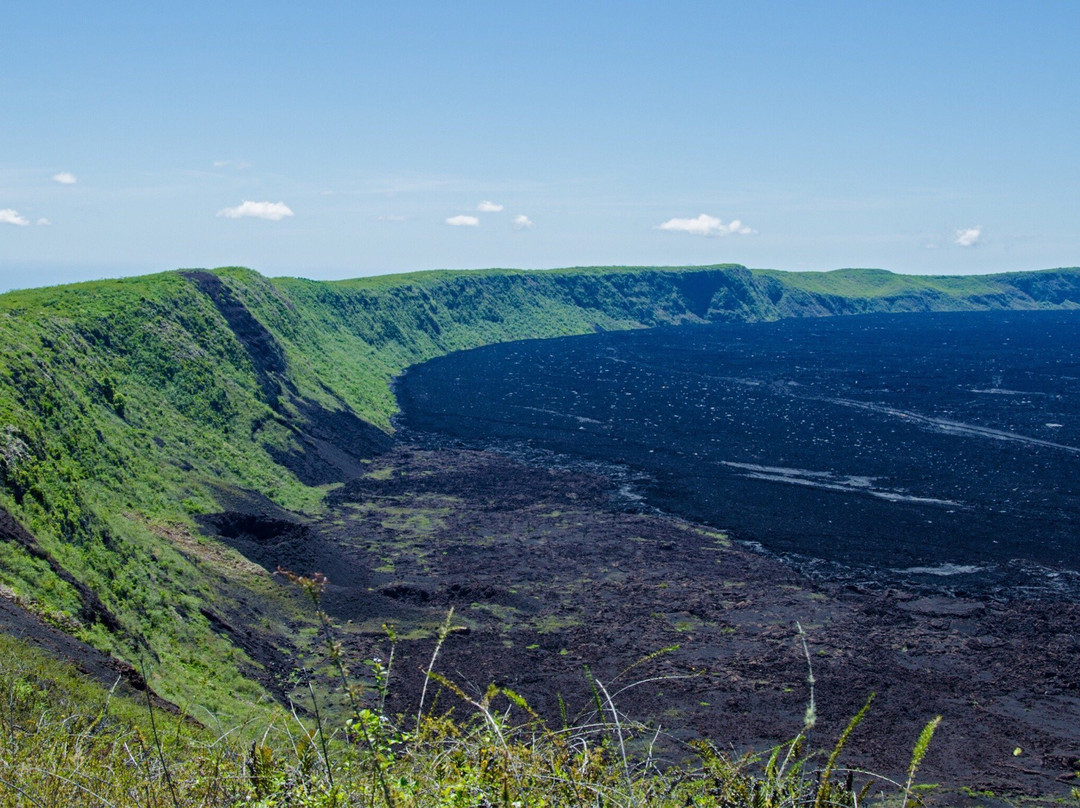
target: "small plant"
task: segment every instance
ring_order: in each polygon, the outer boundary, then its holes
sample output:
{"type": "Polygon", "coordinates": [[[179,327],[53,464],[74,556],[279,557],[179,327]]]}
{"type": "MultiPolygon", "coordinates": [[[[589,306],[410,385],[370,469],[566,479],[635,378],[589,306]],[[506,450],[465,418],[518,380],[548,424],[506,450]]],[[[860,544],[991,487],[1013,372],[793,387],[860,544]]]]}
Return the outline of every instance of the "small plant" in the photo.
{"type": "Polygon", "coordinates": [[[914,781],[940,719],[931,720],[916,741],[904,783],[842,767],[840,758],[872,704],[869,698],[826,754],[811,748],[811,721],[794,739],[760,754],[733,754],[704,739],[682,746],[688,760],[676,766],[660,762],[653,749],[666,739],[660,729],[634,720],[619,708],[620,697],[630,689],[669,677],[630,678],[672,647],[651,654],[605,682],[586,674],[593,696],[591,709],[574,718],[562,702],[558,723],[548,723],[519,692],[492,684],[482,693],[471,692],[436,670],[441,648],[455,631],[452,610],[441,625],[428,666],[422,709],[405,717],[386,714],[397,636],[388,628],[389,654],[365,662],[373,683],[363,688],[352,676],[333,627],[321,607],[326,577],[289,575],[320,614],[322,640],[348,704],[345,716],[328,714],[312,690],[313,721],[294,712],[282,714],[253,739],[240,728],[209,730],[187,719],[94,687],[63,667],[0,636],[0,806],[132,806],[136,808],[279,808],[356,808],[600,806],[612,808],[859,808],[879,782],[893,795],[890,805],[917,806],[924,791],[914,781]]]}
{"type": "MultiPolygon", "coordinates": [[[[405,740],[400,734],[395,733],[380,709],[377,713],[361,705],[361,687],[350,678],[350,673],[343,655],[341,642],[337,640],[328,616],[322,608],[321,599],[329,580],[320,572],[308,577],[298,575],[290,571],[279,568],[278,572],[300,587],[306,596],[311,600],[324,633],[330,658],[338,673],[344,691],[347,695],[352,714],[345,722],[346,741],[353,735],[360,738],[367,753],[367,759],[362,762],[364,768],[369,768],[374,779],[377,783],[388,808],[395,808],[397,802],[394,798],[387,780],[387,772],[393,762],[393,748],[405,740]]],[[[380,705],[384,703],[389,674],[387,669],[380,684],[380,705]]],[[[333,786],[332,770],[327,760],[328,779],[333,786]]],[[[323,729],[319,721],[319,735],[323,737],[323,729]]],[[[327,752],[325,744],[323,750],[325,759],[327,752]]]]}

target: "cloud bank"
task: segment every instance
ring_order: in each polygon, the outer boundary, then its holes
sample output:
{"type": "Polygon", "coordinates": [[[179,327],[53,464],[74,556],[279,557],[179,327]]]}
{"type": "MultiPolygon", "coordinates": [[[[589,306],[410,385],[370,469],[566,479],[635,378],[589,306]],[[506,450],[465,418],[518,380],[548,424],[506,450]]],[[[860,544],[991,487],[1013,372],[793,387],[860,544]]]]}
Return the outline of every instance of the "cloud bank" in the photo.
{"type": "Polygon", "coordinates": [[[477,206],[477,210],[481,212],[499,212],[503,211],[504,207],[502,204],[498,204],[490,201],[483,201],[477,206]]]}
{"type": "Polygon", "coordinates": [[[453,226],[459,226],[478,227],[480,223],[479,219],[475,216],[463,215],[457,215],[446,219],[445,224],[453,226]]]}
{"type": "Polygon", "coordinates": [[[0,209],[0,223],[2,223],[19,226],[25,226],[29,225],[29,221],[13,209],[0,209]]]}
{"type": "Polygon", "coordinates": [[[66,185],[76,184],[77,178],[71,172],[61,172],[52,176],[52,178],[55,182],[66,185]]]}
{"type": "Polygon", "coordinates": [[[981,235],[981,226],[977,225],[966,229],[957,230],[954,243],[962,247],[970,247],[974,246],[979,242],[981,235]]]}
{"type": "Polygon", "coordinates": [[[231,219],[246,218],[256,218],[274,221],[278,221],[286,217],[290,217],[294,215],[293,211],[282,202],[273,203],[267,202],[243,201],[241,205],[234,207],[229,207],[218,211],[217,216],[231,219]]]}
{"type": "Polygon", "coordinates": [[[530,229],[535,225],[526,215],[522,214],[514,217],[513,222],[514,229],[530,229]]]}
{"type": "Polygon", "coordinates": [[[682,232],[694,235],[709,236],[746,235],[757,233],[756,231],[745,225],[739,220],[732,220],[729,224],[725,224],[719,219],[704,213],[693,219],[681,218],[673,218],[657,226],[659,229],[671,232],[682,232]]]}

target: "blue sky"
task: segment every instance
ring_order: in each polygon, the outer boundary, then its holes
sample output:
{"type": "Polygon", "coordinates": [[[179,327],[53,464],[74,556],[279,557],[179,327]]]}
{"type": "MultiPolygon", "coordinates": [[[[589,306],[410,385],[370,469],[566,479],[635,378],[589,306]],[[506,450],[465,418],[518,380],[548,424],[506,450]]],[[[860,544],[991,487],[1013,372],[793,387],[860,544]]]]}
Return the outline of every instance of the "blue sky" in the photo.
{"type": "Polygon", "coordinates": [[[1080,264],[1080,48],[1080,2],[1054,2],[276,3],[55,3],[43,0],[6,11],[0,35],[0,289],[196,266],[247,265],[265,274],[333,278],[442,267],[740,263],[787,270],[871,266],[916,273],[994,272],[1080,264]]]}

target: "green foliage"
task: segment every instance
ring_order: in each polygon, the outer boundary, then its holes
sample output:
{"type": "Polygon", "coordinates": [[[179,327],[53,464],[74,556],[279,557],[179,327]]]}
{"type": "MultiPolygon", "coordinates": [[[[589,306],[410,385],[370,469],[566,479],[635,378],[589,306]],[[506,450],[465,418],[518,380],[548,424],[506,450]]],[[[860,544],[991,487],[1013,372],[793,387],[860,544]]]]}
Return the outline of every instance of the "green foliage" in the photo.
{"type": "Polygon", "coordinates": [[[927,723],[916,742],[908,769],[908,775],[905,790],[905,807],[908,803],[908,799],[913,792],[913,786],[915,775],[926,754],[935,731],[942,720],[942,716],[937,716],[927,723]]]}
{"type": "MultiPolygon", "coordinates": [[[[241,741],[237,726],[211,731],[182,715],[168,715],[148,702],[113,693],[80,677],[73,669],[8,638],[0,637],[0,807],[33,805],[165,807],[296,806],[315,808],[434,806],[709,806],[713,808],[782,808],[863,805],[873,783],[866,774],[837,767],[839,754],[867,708],[850,722],[823,766],[802,735],[761,755],[733,756],[707,741],[692,742],[687,761],[679,765],[660,764],[652,752],[657,732],[621,714],[607,687],[593,680],[601,695],[597,712],[554,727],[548,725],[518,692],[493,686],[477,697],[429,668],[429,675],[449,699],[468,707],[463,715],[450,705],[415,716],[390,716],[378,708],[390,679],[391,667],[374,661],[376,687],[366,692],[346,681],[342,685],[364,700],[346,721],[277,712],[251,742],[241,741]]],[[[886,784],[891,792],[906,802],[918,793],[911,779],[930,742],[930,732],[924,731],[916,746],[907,784],[886,784]]],[[[325,638],[330,657],[341,652],[331,637],[325,638]]]]}

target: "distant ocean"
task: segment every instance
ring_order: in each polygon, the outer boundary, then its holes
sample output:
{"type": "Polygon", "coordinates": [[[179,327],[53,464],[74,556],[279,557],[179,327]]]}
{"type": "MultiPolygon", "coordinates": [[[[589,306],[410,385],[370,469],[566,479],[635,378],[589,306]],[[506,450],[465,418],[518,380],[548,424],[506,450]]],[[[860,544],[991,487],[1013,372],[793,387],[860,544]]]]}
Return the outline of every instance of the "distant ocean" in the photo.
{"type": "Polygon", "coordinates": [[[1080,592],[1080,312],[980,312],[857,316],[654,329],[495,345],[450,355],[412,368],[398,381],[399,425],[410,433],[559,462],[599,463],[621,476],[624,504],[651,507],[716,526],[820,574],[900,580],[957,591],[1076,595],[1080,592]]]}

